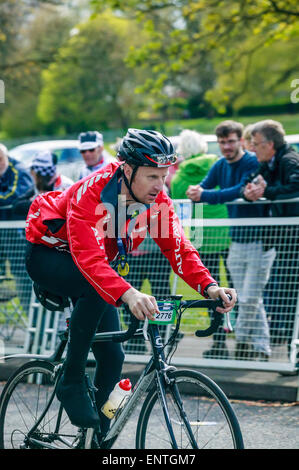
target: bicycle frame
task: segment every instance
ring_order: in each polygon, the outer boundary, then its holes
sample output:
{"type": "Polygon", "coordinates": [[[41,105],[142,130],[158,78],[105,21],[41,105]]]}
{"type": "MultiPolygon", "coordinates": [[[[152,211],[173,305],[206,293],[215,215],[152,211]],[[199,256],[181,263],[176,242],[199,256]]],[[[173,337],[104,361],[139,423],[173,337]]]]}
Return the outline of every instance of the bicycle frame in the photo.
{"type": "MultiPolygon", "coordinates": [[[[174,399],[179,407],[190,441],[194,447],[197,447],[191,428],[185,415],[177,386],[171,383],[166,373],[177,369],[173,366],[169,366],[165,361],[164,350],[164,346],[160,335],[158,326],[154,324],[150,324],[148,328],[149,338],[151,344],[153,356],[149,361],[138,380],[129,399],[115,420],[107,434],[101,443],[101,448],[105,448],[109,447],[114,443],[130,417],[140,400],[154,382],[156,381],[157,390],[162,408],[165,421],[172,444],[174,448],[178,448],[172,427],[171,421],[169,416],[166,398],[166,387],[169,386],[174,399]]],[[[91,442],[91,436],[89,436],[89,442],[91,442]]]]}
{"type": "MultiPolygon", "coordinates": [[[[168,432],[173,448],[178,448],[172,426],[171,420],[169,415],[166,397],[166,391],[170,392],[179,410],[188,437],[193,448],[197,448],[196,442],[185,412],[178,388],[176,384],[167,374],[177,369],[167,364],[164,353],[164,345],[160,334],[158,325],[149,323],[148,326],[148,335],[152,350],[152,356],[148,363],[145,367],[138,380],[129,399],[122,409],[117,411],[113,422],[109,431],[100,443],[101,448],[110,448],[115,441],[143,396],[155,382],[156,387],[159,400],[162,408],[165,421],[168,432]]],[[[15,355],[10,357],[38,358],[53,363],[58,362],[53,374],[56,381],[53,391],[45,408],[36,422],[27,434],[27,440],[37,446],[51,448],[57,448],[50,443],[52,438],[49,436],[47,441],[39,440],[34,435],[49,409],[54,399],[56,390],[57,382],[62,373],[63,367],[62,356],[68,341],[68,332],[66,331],[61,336],[61,342],[52,356],[30,355],[15,355]]],[[[136,319],[134,316],[133,318],[135,325],[132,322],[127,332],[112,332],[96,333],[93,342],[106,341],[123,341],[133,336],[140,336],[142,330],[137,330],[136,319]]],[[[55,430],[52,434],[53,441],[58,438],[67,445],[69,444],[59,436],[59,429],[63,408],[61,404],[55,425],[55,430]]],[[[196,332],[197,336],[203,336],[211,333],[211,329],[217,327],[217,318],[215,317],[212,322],[211,327],[204,331],[196,332]]],[[[203,306],[205,302],[209,305],[211,301],[201,301],[185,301],[184,305],[187,309],[195,304],[203,306]]],[[[91,444],[94,432],[94,430],[87,430],[85,443],[91,444]]],[[[83,430],[79,428],[78,437],[83,430]]],[[[177,325],[177,330],[179,327],[180,319],[177,325]]],[[[92,386],[89,388],[91,392],[92,386]]]]}
{"type": "MultiPolygon", "coordinates": [[[[116,441],[118,436],[126,424],[141,399],[149,389],[155,382],[165,421],[172,444],[174,449],[178,447],[175,438],[168,410],[166,399],[166,388],[168,387],[181,412],[191,444],[196,448],[196,444],[190,427],[188,421],[185,417],[181,399],[176,385],[172,384],[167,376],[167,372],[176,370],[176,368],[165,363],[164,347],[158,326],[154,324],[149,324],[148,331],[153,355],[142,372],[137,382],[129,399],[123,408],[117,413],[109,431],[101,443],[101,448],[110,448],[112,444],[116,441]]],[[[57,448],[50,443],[38,439],[34,435],[43,419],[47,413],[54,399],[56,386],[53,391],[45,408],[37,421],[27,434],[28,441],[36,446],[51,448],[57,448]]],[[[60,405],[53,437],[57,433],[59,437],[59,429],[62,412],[62,405],[60,405]]],[[[94,341],[107,341],[107,333],[98,333],[95,337],[94,341]]],[[[56,383],[62,373],[64,363],[60,363],[55,371],[56,379],[56,383]]],[[[86,442],[89,442],[86,447],[90,446],[94,430],[87,431],[86,442]]],[[[62,348],[61,346],[58,353],[61,354],[62,348]]]]}

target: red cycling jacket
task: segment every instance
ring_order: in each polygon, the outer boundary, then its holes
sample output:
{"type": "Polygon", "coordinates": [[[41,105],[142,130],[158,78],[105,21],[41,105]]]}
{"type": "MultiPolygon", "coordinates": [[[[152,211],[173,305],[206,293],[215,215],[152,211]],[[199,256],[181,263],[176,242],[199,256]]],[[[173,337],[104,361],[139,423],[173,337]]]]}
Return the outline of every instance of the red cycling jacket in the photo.
{"type": "Polygon", "coordinates": [[[120,297],[132,286],[109,265],[118,255],[118,248],[114,230],[117,219],[122,240],[128,252],[137,248],[148,232],[168,259],[174,271],[190,286],[202,294],[207,285],[215,281],[202,263],[198,253],[193,246],[186,238],[175,211],[171,200],[163,190],[159,193],[155,203],[148,206],[133,203],[128,209],[135,213],[133,219],[127,219],[121,209],[115,210],[118,198],[117,184],[120,174],[121,162],[114,162],[82,179],[63,192],[50,192],[39,195],[31,205],[26,222],[26,237],[29,242],[55,248],[69,250],[75,263],[81,272],[104,300],[116,306],[122,303],[120,297]]]}

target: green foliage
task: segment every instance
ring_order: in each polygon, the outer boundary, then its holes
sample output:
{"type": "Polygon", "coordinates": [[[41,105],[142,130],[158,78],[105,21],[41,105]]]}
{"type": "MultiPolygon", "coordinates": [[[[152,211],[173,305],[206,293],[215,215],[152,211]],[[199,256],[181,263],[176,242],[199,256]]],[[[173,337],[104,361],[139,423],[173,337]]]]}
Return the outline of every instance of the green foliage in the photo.
{"type": "MultiPolygon", "coordinates": [[[[170,120],[163,123],[165,135],[177,135],[184,129],[189,129],[196,130],[199,132],[207,134],[213,134],[216,127],[224,118],[222,117],[217,117],[210,119],[205,118],[182,120],[170,120]]],[[[271,119],[281,122],[287,134],[298,134],[298,127],[299,115],[287,114],[283,114],[277,115],[273,114],[269,115],[251,116],[236,116],[235,119],[245,125],[252,124],[260,120],[271,119]]]]}
{"type": "MultiPolygon", "coordinates": [[[[75,33],[60,49],[55,60],[43,74],[43,88],[39,98],[38,114],[43,123],[55,125],[55,129],[63,127],[67,133],[91,128],[126,127],[131,116],[136,110],[136,100],[134,90],[134,85],[136,74],[124,64],[124,58],[134,39],[134,24],[129,20],[113,16],[108,11],[103,14],[94,15],[86,22],[77,26],[75,33]]],[[[142,40],[139,35],[138,40],[142,40]]]]}
{"type": "Polygon", "coordinates": [[[33,135],[49,131],[42,124],[36,114],[38,95],[41,88],[41,82],[40,77],[42,70],[46,68],[53,59],[59,47],[68,35],[73,21],[71,15],[64,14],[56,7],[52,7],[49,3],[40,2],[35,2],[35,8],[30,7],[30,3],[24,2],[4,1],[1,6],[0,23],[6,32],[6,40],[0,45],[1,77],[5,83],[5,103],[0,109],[1,131],[7,135],[14,136],[33,135]]]}
{"type": "Polygon", "coordinates": [[[134,16],[139,19],[141,27],[146,28],[150,38],[148,42],[130,51],[128,62],[132,67],[148,67],[151,71],[150,78],[139,91],[152,94],[155,101],[162,101],[164,106],[168,106],[170,97],[174,99],[181,89],[190,97],[196,97],[199,110],[203,103],[208,113],[208,102],[219,112],[224,113],[229,107],[237,110],[248,101],[263,103],[265,98],[270,101],[284,95],[287,102],[289,99],[291,79],[298,73],[299,56],[296,52],[296,41],[298,44],[299,27],[298,23],[299,7],[297,0],[254,0],[250,1],[212,0],[184,0],[171,2],[167,0],[133,0],[122,2],[111,0],[93,0],[92,4],[95,9],[102,9],[108,5],[126,15],[134,16]],[[197,71],[197,82],[188,80],[189,74],[194,77],[194,71],[197,71]],[[208,69],[210,79],[208,84],[204,78],[208,69]],[[165,80],[165,69],[168,75],[165,80]]]}
{"type": "Polygon", "coordinates": [[[236,116],[244,106],[290,103],[292,80],[298,78],[299,61],[298,48],[299,22],[299,5],[297,0],[253,0],[249,1],[213,0],[88,0],[36,0],[32,1],[2,0],[0,4],[0,48],[1,78],[5,83],[5,104],[0,104],[0,121],[1,135],[6,137],[30,135],[75,133],[83,128],[125,128],[140,119],[145,121],[178,119],[184,116],[213,118],[219,113],[232,112],[236,116]],[[91,11],[93,16],[86,21],[91,11]]]}

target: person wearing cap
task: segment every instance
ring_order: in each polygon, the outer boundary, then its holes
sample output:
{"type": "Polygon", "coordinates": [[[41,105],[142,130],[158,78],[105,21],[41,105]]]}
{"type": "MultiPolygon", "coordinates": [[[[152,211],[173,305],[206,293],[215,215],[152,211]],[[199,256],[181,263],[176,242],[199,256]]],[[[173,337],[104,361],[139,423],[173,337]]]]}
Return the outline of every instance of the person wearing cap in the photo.
{"type": "MultiPolygon", "coordinates": [[[[28,171],[22,165],[19,161],[10,157],[8,150],[4,144],[0,143],[0,220],[13,220],[21,218],[14,214],[14,205],[19,198],[25,193],[32,190],[34,186],[33,181],[28,171]]],[[[6,230],[2,228],[0,231],[0,273],[5,276],[7,267],[6,261],[8,260],[10,265],[10,271],[14,278],[16,285],[16,290],[24,311],[28,313],[30,301],[31,289],[31,282],[26,273],[23,256],[22,255],[25,251],[25,237],[22,229],[12,229],[6,230]]]]}
{"type": "Polygon", "coordinates": [[[70,178],[60,174],[57,171],[57,158],[56,154],[49,151],[43,151],[36,154],[31,164],[30,171],[34,182],[34,186],[30,188],[16,200],[13,206],[13,214],[17,217],[21,216],[25,219],[31,204],[38,195],[50,191],[63,191],[75,183],[70,178]]]}
{"type": "Polygon", "coordinates": [[[103,135],[97,131],[89,131],[87,132],[83,132],[79,134],[79,150],[83,158],[85,163],[85,167],[80,171],[79,179],[89,175],[89,174],[102,168],[108,164],[115,160],[104,148],[103,135]]]}
{"type": "Polygon", "coordinates": [[[64,175],[60,175],[57,171],[57,155],[49,151],[45,151],[37,154],[33,160],[31,166],[31,174],[35,182],[36,187],[39,193],[50,191],[63,191],[74,183],[70,178],[64,175]]]}
{"type": "Polygon", "coordinates": [[[70,297],[74,305],[70,321],[70,331],[67,354],[62,375],[57,384],[56,394],[73,424],[82,427],[99,427],[103,433],[110,427],[100,409],[120,378],[124,355],[121,344],[112,342],[98,342],[91,345],[97,365],[94,378],[97,411],[93,408],[87,392],[85,377],[85,369],[92,340],[96,331],[113,331],[120,330],[118,312],[107,316],[107,304],[117,307],[125,303],[136,318],[142,321],[146,319],[154,320],[154,315],[159,312],[155,297],[138,291],[125,278],[129,270],[127,254],[139,246],[148,231],[177,274],[194,289],[207,298],[217,299],[222,298],[225,307],[216,307],[220,313],[226,313],[232,309],[236,301],[235,289],[220,288],[201,261],[198,253],[185,236],[171,200],[163,189],[169,166],[176,162],[176,155],[170,141],[159,132],[134,129],[129,129],[120,146],[117,160],[75,184],[61,194],[51,193],[41,194],[34,200],[27,218],[26,236],[29,243],[26,259],[27,271],[32,280],[53,294],[70,297]]]}

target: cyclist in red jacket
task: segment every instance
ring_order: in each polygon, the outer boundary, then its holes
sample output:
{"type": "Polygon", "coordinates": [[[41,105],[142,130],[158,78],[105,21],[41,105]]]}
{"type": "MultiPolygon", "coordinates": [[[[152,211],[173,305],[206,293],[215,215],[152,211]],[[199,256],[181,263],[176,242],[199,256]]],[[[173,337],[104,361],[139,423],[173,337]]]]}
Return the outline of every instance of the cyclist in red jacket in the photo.
{"type": "MultiPolygon", "coordinates": [[[[71,297],[74,307],[70,323],[70,338],[63,376],[57,387],[57,396],[65,408],[73,424],[86,427],[94,427],[100,424],[102,429],[108,426],[102,413],[97,414],[92,407],[86,391],[84,374],[87,357],[92,339],[96,331],[111,331],[119,328],[116,306],[127,303],[132,313],[140,320],[153,319],[158,307],[154,297],[140,292],[132,287],[123,277],[128,269],[126,256],[141,243],[148,231],[170,263],[174,271],[192,287],[204,296],[214,299],[220,297],[225,301],[224,308],[217,307],[223,313],[232,309],[236,301],[235,289],[220,288],[202,263],[196,250],[186,238],[176,215],[171,201],[163,189],[169,166],[175,164],[176,158],[172,144],[167,138],[158,132],[133,129],[129,129],[121,144],[118,154],[119,160],[77,182],[62,193],[51,192],[38,196],[32,204],[27,218],[26,231],[28,246],[26,265],[30,277],[42,287],[56,294],[71,297]]],[[[99,411],[120,376],[124,356],[121,346],[116,343],[98,343],[93,350],[97,363],[95,382],[97,389],[97,403],[99,411]]]]}

